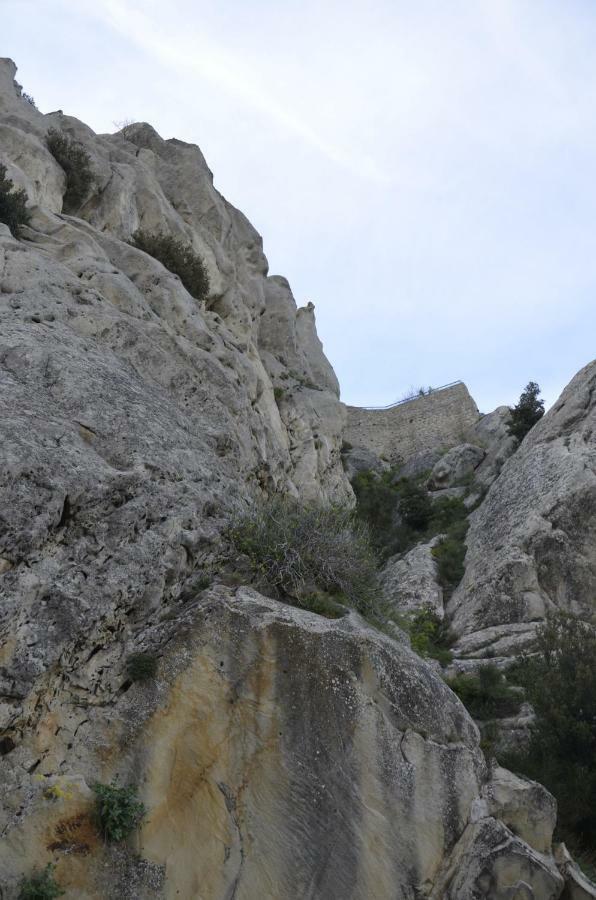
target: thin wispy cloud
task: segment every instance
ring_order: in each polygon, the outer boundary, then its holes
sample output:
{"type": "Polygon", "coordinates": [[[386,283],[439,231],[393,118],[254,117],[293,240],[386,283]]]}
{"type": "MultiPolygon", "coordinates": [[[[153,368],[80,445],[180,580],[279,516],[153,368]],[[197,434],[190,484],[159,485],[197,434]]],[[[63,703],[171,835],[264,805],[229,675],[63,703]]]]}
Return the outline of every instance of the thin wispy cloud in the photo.
{"type": "Polygon", "coordinates": [[[327,141],[307,122],[295,115],[290,108],[277,102],[254,72],[210,35],[199,29],[193,29],[191,38],[182,32],[164,33],[162,16],[153,17],[134,4],[120,0],[100,0],[86,3],[89,14],[101,18],[110,26],[129,38],[169,68],[185,78],[193,76],[210,81],[313,147],[327,158],[357,176],[387,184],[391,179],[369,159],[354,158],[343,148],[327,141]]]}

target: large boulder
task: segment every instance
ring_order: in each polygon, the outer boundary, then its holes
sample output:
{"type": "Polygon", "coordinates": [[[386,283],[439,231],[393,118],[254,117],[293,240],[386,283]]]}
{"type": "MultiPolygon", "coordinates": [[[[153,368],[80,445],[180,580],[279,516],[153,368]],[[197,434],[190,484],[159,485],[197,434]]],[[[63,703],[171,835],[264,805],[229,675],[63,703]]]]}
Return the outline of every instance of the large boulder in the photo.
{"type": "Polygon", "coordinates": [[[472,477],[485,456],[485,451],[480,447],[467,443],[452,448],[435,463],[430,474],[428,485],[430,490],[439,490],[445,488],[451,488],[472,477]]]}
{"type": "Polygon", "coordinates": [[[596,362],[592,362],[577,374],[554,405],[525,438],[517,452],[508,460],[478,510],[472,514],[467,538],[466,573],[450,602],[448,611],[459,640],[456,650],[462,656],[495,655],[514,655],[532,642],[536,628],[549,612],[561,610],[592,620],[595,612],[594,590],[596,572],[596,362]]]}
{"type": "Polygon", "coordinates": [[[512,834],[497,817],[503,809],[534,840],[536,832],[513,814],[509,795],[488,809],[486,797],[496,795],[479,746],[477,728],[442,679],[410,650],[370,628],[353,614],[335,621],[281,604],[245,588],[215,587],[183,603],[175,618],[154,617],[143,624],[143,646],[157,648],[161,658],[158,678],[154,683],[125,682],[126,645],[118,638],[105,642],[98,627],[89,624],[89,643],[97,648],[93,656],[70,649],[55,667],[52,681],[39,678],[31,724],[3,760],[2,781],[5,805],[0,863],[4,887],[14,886],[20,874],[55,860],[57,880],[67,889],[66,898],[135,897],[122,889],[126,879],[137,884],[137,897],[190,897],[289,900],[296,897],[331,900],[395,900],[443,884],[447,873],[448,892],[430,895],[472,900],[476,869],[488,885],[513,885],[523,878],[536,888],[537,899],[557,895],[537,890],[559,884],[547,856],[538,861],[531,846],[512,834]],[[88,784],[114,779],[138,784],[148,812],[135,847],[116,855],[96,837],[88,784]],[[471,822],[477,811],[490,823],[490,840],[480,840],[471,822]]]}

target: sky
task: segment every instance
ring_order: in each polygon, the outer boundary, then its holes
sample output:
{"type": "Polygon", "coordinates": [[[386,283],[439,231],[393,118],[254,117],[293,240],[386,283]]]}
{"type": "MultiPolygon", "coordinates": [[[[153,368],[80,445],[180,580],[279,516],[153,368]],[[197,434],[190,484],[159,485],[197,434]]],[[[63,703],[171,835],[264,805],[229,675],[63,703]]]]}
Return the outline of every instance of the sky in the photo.
{"type": "Polygon", "coordinates": [[[319,336],[340,380],[343,401],[356,405],[385,405],[415,388],[464,380],[482,411],[515,402],[528,380],[539,381],[548,407],[577,370],[596,357],[596,2],[587,0],[259,0],[1,0],[0,55],[12,57],[20,68],[16,77],[44,113],[60,108],[100,132],[113,132],[123,120],[149,121],[164,138],[175,137],[200,145],[222,194],[245,213],[262,235],[271,273],[288,277],[299,305],[315,303],[319,336]]]}

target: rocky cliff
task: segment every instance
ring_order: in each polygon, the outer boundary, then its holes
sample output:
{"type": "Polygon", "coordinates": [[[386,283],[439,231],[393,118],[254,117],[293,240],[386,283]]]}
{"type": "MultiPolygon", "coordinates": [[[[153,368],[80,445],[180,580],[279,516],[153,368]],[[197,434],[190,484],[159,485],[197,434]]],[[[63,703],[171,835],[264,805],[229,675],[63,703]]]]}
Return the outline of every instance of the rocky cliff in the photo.
{"type": "Polygon", "coordinates": [[[3,900],[18,897],[20,879],[51,862],[67,898],[200,898],[204,900],[385,900],[559,897],[565,883],[550,853],[555,810],[547,791],[486,764],[475,724],[438,674],[407,647],[377,632],[352,613],[333,621],[262,596],[247,586],[227,586],[217,573],[226,525],[255,496],[276,492],[343,503],[354,501],[339,458],[345,415],[332,369],[322,353],[311,307],[297,310],[286,280],[268,276],[260,238],[244,217],[220,196],[198,147],[160,138],[148,124],[130,126],[118,135],[99,135],[61,112],[44,116],[21,98],[10,60],[0,61],[0,160],[28,194],[33,217],[18,241],[0,225],[0,892],[3,900]],[[138,227],[165,230],[188,241],[207,262],[212,290],[205,304],[194,301],[176,276],[127,241],[138,227]],[[93,814],[92,784],[114,779],[137,786],[148,812],[136,837],[118,845],[103,843],[93,814]],[[66,177],[44,142],[50,126],[78,139],[90,156],[96,184],[75,216],[62,213],[66,177]],[[125,662],[139,650],[158,660],[156,678],[132,683],[125,662]]]}

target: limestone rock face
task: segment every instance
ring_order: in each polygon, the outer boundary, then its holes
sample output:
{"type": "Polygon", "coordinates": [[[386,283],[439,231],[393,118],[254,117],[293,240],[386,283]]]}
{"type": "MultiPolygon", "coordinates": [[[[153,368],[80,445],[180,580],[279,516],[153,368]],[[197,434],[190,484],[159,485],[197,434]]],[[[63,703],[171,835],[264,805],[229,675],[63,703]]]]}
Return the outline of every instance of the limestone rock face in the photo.
{"type": "Polygon", "coordinates": [[[491,780],[485,789],[490,814],[496,816],[518,836],[540,853],[550,853],[554,829],[556,824],[556,804],[552,795],[539,784],[528,779],[517,776],[497,765],[492,772],[491,780]]]}
{"type": "Polygon", "coordinates": [[[468,438],[470,443],[480,445],[485,451],[485,456],[475,471],[475,477],[482,485],[489,486],[499,474],[505,462],[515,451],[518,445],[518,441],[508,433],[508,426],[511,416],[511,409],[507,406],[500,406],[492,412],[483,416],[469,429],[468,438]]]}
{"type": "Polygon", "coordinates": [[[594,617],[594,586],[596,579],[596,365],[593,361],[578,373],[555,404],[526,437],[515,454],[507,460],[480,507],[472,515],[467,539],[466,572],[462,582],[450,601],[449,614],[460,637],[456,650],[462,656],[514,655],[531,641],[537,626],[549,611],[565,610],[590,620],[594,617]]]}
{"type": "Polygon", "coordinates": [[[443,601],[443,591],[437,576],[437,565],[431,551],[441,537],[437,537],[428,543],[418,545],[402,556],[398,555],[388,560],[381,573],[381,583],[384,599],[395,611],[410,612],[429,606],[442,618],[444,614],[443,601]]]}

